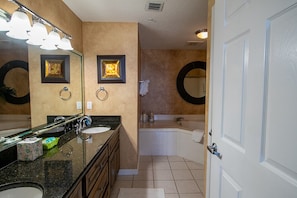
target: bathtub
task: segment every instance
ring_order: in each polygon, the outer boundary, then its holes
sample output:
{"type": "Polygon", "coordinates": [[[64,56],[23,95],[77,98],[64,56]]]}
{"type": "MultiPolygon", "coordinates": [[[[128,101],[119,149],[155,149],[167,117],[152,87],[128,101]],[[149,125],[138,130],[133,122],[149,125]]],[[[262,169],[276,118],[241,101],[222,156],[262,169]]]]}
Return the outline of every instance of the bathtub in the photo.
{"type": "Polygon", "coordinates": [[[192,140],[193,129],[198,129],[202,132],[204,132],[204,121],[183,120],[179,123],[173,120],[155,120],[155,123],[141,123],[139,131],[139,151],[140,155],[158,155],[179,156],[192,161],[202,164],[204,164],[204,152],[203,141],[198,143],[192,140]]]}

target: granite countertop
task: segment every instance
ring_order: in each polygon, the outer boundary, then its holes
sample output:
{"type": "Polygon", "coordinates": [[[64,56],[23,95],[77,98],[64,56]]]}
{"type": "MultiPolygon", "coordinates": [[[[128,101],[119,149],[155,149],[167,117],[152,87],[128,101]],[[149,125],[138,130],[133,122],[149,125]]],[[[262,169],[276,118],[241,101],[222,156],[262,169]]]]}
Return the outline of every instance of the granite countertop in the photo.
{"type": "MultiPolygon", "coordinates": [[[[74,131],[70,132],[67,135],[69,136],[65,144],[59,142],[59,145],[46,152],[42,156],[31,162],[25,162],[17,161],[0,170],[0,186],[2,186],[11,183],[18,183],[22,182],[35,183],[39,184],[44,190],[44,194],[43,198],[60,198],[65,196],[68,192],[81,178],[91,165],[92,159],[94,159],[95,155],[101,152],[106,145],[106,143],[115,130],[119,129],[120,125],[118,122],[117,126],[106,132],[97,134],[92,134],[92,137],[86,141],[82,140],[79,136],[76,136],[74,131]]],[[[84,134],[83,137],[85,138],[89,135],[84,134]]]]}

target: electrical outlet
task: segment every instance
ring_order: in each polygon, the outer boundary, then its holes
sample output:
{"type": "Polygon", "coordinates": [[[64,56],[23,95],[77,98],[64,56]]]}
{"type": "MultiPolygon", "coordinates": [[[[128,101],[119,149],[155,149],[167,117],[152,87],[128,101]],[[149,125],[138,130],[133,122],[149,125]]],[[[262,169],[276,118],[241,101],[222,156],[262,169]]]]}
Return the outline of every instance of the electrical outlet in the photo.
{"type": "Polygon", "coordinates": [[[77,110],[81,110],[82,109],[82,105],[81,101],[77,101],[76,104],[76,106],[77,110]]]}
{"type": "Polygon", "coordinates": [[[87,101],[87,109],[90,109],[88,110],[92,109],[92,102],[91,101],[87,101]]]}

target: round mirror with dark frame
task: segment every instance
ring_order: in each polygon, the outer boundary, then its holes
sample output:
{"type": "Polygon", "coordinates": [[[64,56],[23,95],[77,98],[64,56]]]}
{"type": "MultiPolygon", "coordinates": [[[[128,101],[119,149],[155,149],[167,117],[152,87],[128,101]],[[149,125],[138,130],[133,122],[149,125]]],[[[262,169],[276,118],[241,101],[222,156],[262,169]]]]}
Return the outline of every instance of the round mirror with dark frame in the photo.
{"type": "Polygon", "coordinates": [[[188,102],[192,104],[205,104],[205,87],[206,67],[206,63],[201,61],[195,61],[185,65],[180,71],[177,77],[176,84],[178,92],[183,99],[188,102]]]}

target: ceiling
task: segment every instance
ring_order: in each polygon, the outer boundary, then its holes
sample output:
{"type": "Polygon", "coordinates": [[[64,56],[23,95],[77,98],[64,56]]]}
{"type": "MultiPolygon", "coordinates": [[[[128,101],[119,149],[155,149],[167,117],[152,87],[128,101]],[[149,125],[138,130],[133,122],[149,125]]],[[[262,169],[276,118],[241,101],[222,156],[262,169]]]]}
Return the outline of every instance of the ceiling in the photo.
{"type": "Polygon", "coordinates": [[[206,40],[198,39],[195,34],[196,30],[207,28],[207,8],[208,0],[82,0],[64,0],[65,4],[84,22],[135,22],[139,23],[139,32],[141,48],[144,49],[206,49],[206,40]],[[164,2],[162,11],[150,10],[146,8],[149,2],[151,6],[161,6],[164,2]]]}

